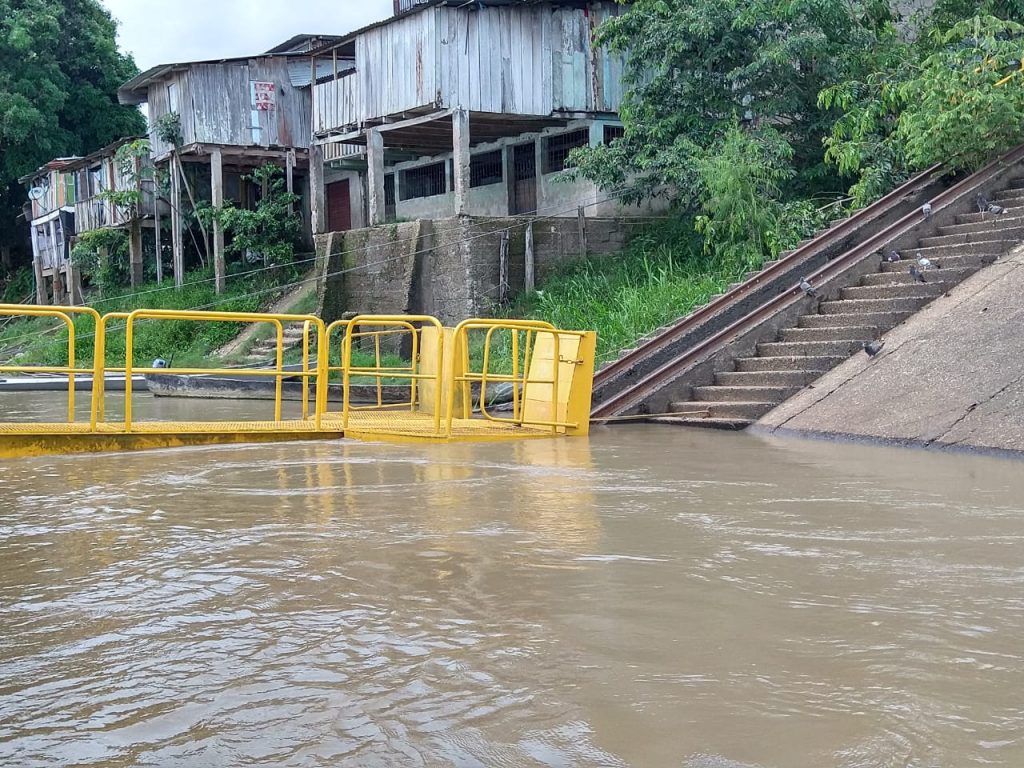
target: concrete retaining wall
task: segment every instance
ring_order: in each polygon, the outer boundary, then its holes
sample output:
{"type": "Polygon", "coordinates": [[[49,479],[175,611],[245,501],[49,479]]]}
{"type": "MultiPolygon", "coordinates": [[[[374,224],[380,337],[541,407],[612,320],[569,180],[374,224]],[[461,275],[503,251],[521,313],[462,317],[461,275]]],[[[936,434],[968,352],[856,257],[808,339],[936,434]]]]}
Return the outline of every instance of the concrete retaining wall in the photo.
{"type": "MultiPolygon", "coordinates": [[[[581,257],[581,244],[577,219],[534,220],[520,217],[484,218],[454,217],[434,220],[429,219],[317,236],[317,246],[322,316],[329,322],[348,312],[371,314],[428,314],[450,325],[468,317],[492,315],[499,298],[500,262],[499,256],[503,231],[509,231],[509,279],[510,299],[524,288],[526,228],[533,221],[535,270],[538,285],[559,266],[581,257]]],[[[620,253],[644,219],[586,219],[586,252],[592,256],[620,253]]]]}

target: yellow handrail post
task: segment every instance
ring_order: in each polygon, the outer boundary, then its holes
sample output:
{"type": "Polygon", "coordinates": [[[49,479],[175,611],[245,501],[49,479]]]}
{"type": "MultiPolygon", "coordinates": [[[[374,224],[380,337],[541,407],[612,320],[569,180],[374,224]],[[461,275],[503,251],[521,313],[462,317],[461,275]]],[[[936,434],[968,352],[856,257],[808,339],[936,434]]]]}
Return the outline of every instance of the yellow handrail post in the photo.
{"type": "Polygon", "coordinates": [[[132,380],[133,354],[133,345],[134,341],[133,332],[134,319],[138,311],[129,314],[127,320],[125,346],[126,346],[125,359],[125,391],[124,418],[125,432],[131,432],[133,383],[132,380]]]}
{"type": "Polygon", "coordinates": [[[280,422],[282,418],[283,375],[283,362],[284,330],[282,322],[276,319],[272,321],[275,324],[277,332],[277,340],[275,388],[275,422],[280,422]]]}
{"type": "Polygon", "coordinates": [[[309,417],[309,364],[310,340],[309,336],[310,324],[308,320],[303,323],[303,336],[302,353],[303,359],[302,363],[303,377],[302,404],[302,416],[304,420],[309,417]]]}

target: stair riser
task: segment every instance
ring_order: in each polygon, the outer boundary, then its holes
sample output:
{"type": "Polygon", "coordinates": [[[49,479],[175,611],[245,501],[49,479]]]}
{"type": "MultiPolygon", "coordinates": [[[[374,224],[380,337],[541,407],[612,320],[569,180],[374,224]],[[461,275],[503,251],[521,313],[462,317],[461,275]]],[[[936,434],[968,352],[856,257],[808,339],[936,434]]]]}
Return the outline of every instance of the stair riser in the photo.
{"type": "Polygon", "coordinates": [[[735,402],[748,403],[752,402],[767,403],[779,403],[790,397],[803,387],[772,387],[760,386],[756,387],[742,386],[706,386],[693,388],[693,400],[701,402],[735,402]]]}
{"type": "Polygon", "coordinates": [[[878,338],[878,328],[868,325],[859,326],[841,326],[829,328],[792,328],[780,330],[779,341],[788,342],[837,341],[859,340],[863,341],[878,338]]]}
{"type": "MultiPolygon", "coordinates": [[[[917,281],[909,272],[909,267],[903,272],[889,271],[866,275],[862,279],[863,286],[877,287],[897,285],[914,285],[917,281]]],[[[977,270],[969,269],[950,269],[945,267],[937,270],[928,270],[925,275],[926,280],[941,283],[954,284],[959,282],[977,270]]]]}
{"type": "MultiPolygon", "coordinates": [[[[954,256],[949,255],[929,254],[927,251],[932,249],[922,249],[922,255],[940,266],[942,270],[949,269],[957,270],[971,268],[975,269],[993,262],[997,257],[997,253],[984,253],[954,256]]],[[[909,274],[909,267],[914,261],[903,261],[895,263],[886,263],[882,265],[882,273],[900,273],[909,274]]]]}
{"type": "Polygon", "coordinates": [[[823,374],[825,370],[787,370],[785,371],[738,371],[717,373],[715,377],[716,384],[723,386],[772,387],[802,387],[813,382],[823,374]]]}
{"type": "Polygon", "coordinates": [[[962,234],[969,233],[974,234],[1009,229],[1024,229],[1024,217],[1003,214],[998,216],[994,215],[982,222],[949,225],[937,228],[936,235],[942,235],[962,234]]]}
{"type": "Polygon", "coordinates": [[[921,239],[919,243],[922,248],[937,246],[959,245],[990,241],[1009,241],[1004,251],[1024,238],[1024,228],[1009,228],[983,232],[949,234],[926,237],[921,239]]]}
{"type": "Polygon", "coordinates": [[[810,357],[833,356],[846,357],[863,347],[860,341],[852,341],[792,342],[775,342],[757,345],[758,356],[767,357],[780,356],[787,357],[791,356],[798,357],[803,356],[810,357]]]}
{"type": "Polygon", "coordinates": [[[819,356],[815,357],[801,356],[797,357],[775,356],[766,356],[762,357],[738,358],[735,363],[738,372],[798,371],[813,370],[828,371],[845,360],[845,356],[819,356]]]}
{"type": "Polygon", "coordinates": [[[973,213],[958,215],[956,218],[956,224],[989,223],[1000,220],[1002,218],[1011,218],[1024,217],[1024,198],[1015,198],[998,204],[1007,209],[1005,214],[983,213],[973,213]]]}
{"type": "Polygon", "coordinates": [[[1024,202],[1024,189],[1018,188],[1009,188],[1004,190],[998,191],[988,196],[990,200],[1005,207],[1010,207],[1014,201],[1020,201],[1024,202]]]}
{"type": "Polygon", "coordinates": [[[933,277],[934,270],[926,270],[923,275],[925,279],[924,283],[913,281],[902,283],[875,286],[869,285],[856,286],[842,289],[840,294],[842,300],[881,300],[926,297],[935,297],[945,292],[946,286],[933,277]]]}
{"type": "Polygon", "coordinates": [[[805,328],[830,328],[844,326],[873,326],[883,329],[891,328],[908,318],[911,314],[907,312],[878,312],[876,313],[857,313],[845,315],[841,314],[819,315],[807,315],[800,318],[798,327],[805,328]]]}
{"type": "Polygon", "coordinates": [[[701,402],[692,401],[671,403],[669,410],[676,413],[691,413],[695,416],[705,416],[713,418],[742,419],[756,420],[775,407],[777,403],[743,403],[721,402],[701,402]]]}
{"type": "Polygon", "coordinates": [[[819,308],[822,314],[846,314],[868,312],[915,312],[931,300],[930,298],[894,298],[892,299],[860,300],[850,300],[823,302],[819,308]]]}

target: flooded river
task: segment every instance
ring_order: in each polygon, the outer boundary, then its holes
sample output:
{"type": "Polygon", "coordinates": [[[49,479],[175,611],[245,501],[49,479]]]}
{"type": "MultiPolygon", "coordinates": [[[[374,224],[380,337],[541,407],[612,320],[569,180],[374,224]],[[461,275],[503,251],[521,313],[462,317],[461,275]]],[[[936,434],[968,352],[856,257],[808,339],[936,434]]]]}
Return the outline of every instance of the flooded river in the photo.
{"type": "MultiPolygon", "coordinates": [[[[637,426],[599,430],[588,440],[418,447],[347,443],[189,449],[131,455],[59,457],[5,462],[0,468],[0,766],[680,766],[684,768],[1024,766],[1024,464],[997,459],[637,426]]],[[[6,396],[7,413],[60,412],[60,396],[6,396]]],[[[267,406],[221,403],[209,411],[246,416],[267,406]]],[[[179,417],[196,403],[155,405],[179,417]]]]}

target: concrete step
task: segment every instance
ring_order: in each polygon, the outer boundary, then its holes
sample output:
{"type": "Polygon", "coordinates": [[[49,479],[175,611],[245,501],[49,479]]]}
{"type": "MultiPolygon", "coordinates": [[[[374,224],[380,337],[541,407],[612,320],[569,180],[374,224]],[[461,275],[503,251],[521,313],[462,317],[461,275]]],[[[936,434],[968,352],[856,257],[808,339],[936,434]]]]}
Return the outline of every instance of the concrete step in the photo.
{"type": "Polygon", "coordinates": [[[819,315],[803,315],[798,322],[798,327],[805,328],[833,328],[841,326],[873,326],[883,329],[891,328],[907,319],[913,313],[907,312],[869,312],[861,313],[819,315]]]}
{"type": "MultiPolygon", "coordinates": [[[[875,326],[866,324],[854,326],[850,325],[816,328],[789,328],[779,331],[779,341],[784,342],[840,341],[859,340],[863,341],[877,338],[879,331],[875,326]]],[[[822,317],[844,317],[832,315],[822,317]]]]}
{"type": "Polygon", "coordinates": [[[998,227],[989,228],[979,231],[942,234],[921,238],[919,244],[922,248],[934,246],[957,245],[996,240],[1007,240],[1018,242],[1024,238],[1024,225],[1009,225],[998,227]]]}
{"type": "Polygon", "coordinates": [[[814,381],[826,372],[825,370],[807,369],[796,369],[792,370],[744,371],[719,372],[715,376],[716,384],[721,386],[766,387],[802,387],[814,381]]]}
{"type": "Polygon", "coordinates": [[[1001,254],[1013,247],[1013,245],[1019,241],[1012,239],[1005,240],[999,239],[993,240],[982,240],[969,243],[922,247],[906,250],[907,260],[912,260],[916,258],[918,253],[927,258],[938,261],[951,256],[959,256],[982,255],[992,253],[1001,254]]]}
{"type": "MultiPolygon", "coordinates": [[[[848,287],[841,290],[840,296],[842,300],[897,299],[913,297],[935,297],[945,292],[946,288],[945,284],[928,280],[936,270],[925,270],[924,275],[927,280],[923,283],[913,281],[906,283],[893,283],[885,285],[864,285],[848,287]]],[[[909,277],[909,265],[907,274],[909,277]]]]}
{"type": "Polygon", "coordinates": [[[693,400],[701,402],[769,402],[780,403],[800,390],[802,386],[763,386],[713,385],[693,388],[693,400]]]}
{"type": "MultiPolygon", "coordinates": [[[[897,284],[913,284],[917,281],[909,272],[910,265],[906,263],[904,271],[887,271],[866,275],[862,279],[862,286],[885,286],[897,284]]],[[[925,274],[926,280],[930,282],[952,284],[958,283],[975,271],[980,267],[957,269],[946,268],[927,270],[925,274]]]]}
{"type": "MultiPolygon", "coordinates": [[[[931,252],[939,249],[921,249],[922,255],[932,260],[934,264],[940,265],[941,269],[952,269],[956,270],[972,268],[976,269],[993,262],[1005,251],[984,253],[962,253],[962,255],[949,255],[950,251],[945,255],[939,255],[931,252]]],[[[900,273],[909,274],[909,267],[915,261],[911,260],[891,263],[885,262],[882,266],[882,272],[889,273],[900,273]]]]}
{"type": "Polygon", "coordinates": [[[939,227],[936,232],[937,235],[943,235],[969,233],[977,233],[1012,227],[1024,227],[1024,216],[1012,216],[1008,214],[1002,215],[994,215],[983,221],[961,224],[955,224],[939,227]]]}
{"type": "Polygon", "coordinates": [[[774,402],[693,401],[685,401],[670,403],[669,411],[696,418],[737,419],[756,420],[778,405],[774,402]]]}
{"type": "Polygon", "coordinates": [[[653,423],[682,427],[739,431],[749,427],[754,421],[750,419],[720,418],[709,418],[666,416],[664,417],[652,417],[649,421],[653,423]]]}
{"type": "Polygon", "coordinates": [[[958,215],[955,223],[960,224],[997,221],[1001,217],[1017,217],[1024,216],[1024,198],[1005,200],[999,204],[1007,210],[1004,214],[995,214],[988,212],[976,212],[958,215]]]}
{"type": "Polygon", "coordinates": [[[737,372],[763,372],[817,370],[826,371],[830,370],[845,360],[850,355],[829,355],[809,356],[805,355],[777,356],[765,356],[738,358],[734,361],[737,372]]]}
{"type": "Polygon", "coordinates": [[[862,340],[841,340],[837,341],[778,342],[757,344],[758,355],[764,357],[817,357],[830,356],[847,357],[862,348],[862,340]]]}
{"type": "Polygon", "coordinates": [[[934,297],[909,297],[905,298],[875,299],[850,299],[822,302],[819,306],[819,311],[823,314],[845,314],[867,312],[915,312],[930,301],[934,297]]]}
{"type": "Polygon", "coordinates": [[[1003,201],[1024,200],[1024,189],[1020,188],[1010,187],[1006,189],[997,191],[990,194],[986,195],[989,199],[1005,207],[1009,207],[1009,203],[1003,201]]]}
{"type": "Polygon", "coordinates": [[[1019,178],[1010,179],[1007,183],[1007,189],[1024,189],[1024,177],[1017,177],[1019,178]]]}

